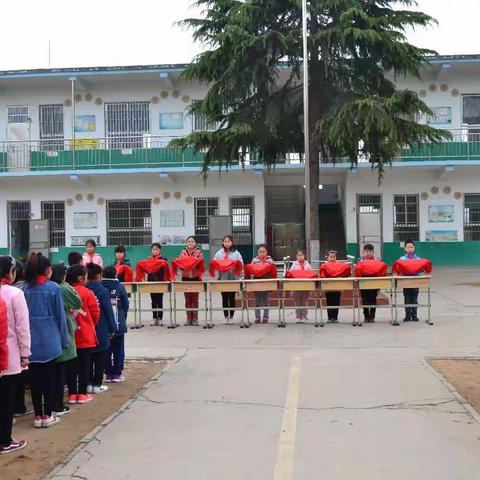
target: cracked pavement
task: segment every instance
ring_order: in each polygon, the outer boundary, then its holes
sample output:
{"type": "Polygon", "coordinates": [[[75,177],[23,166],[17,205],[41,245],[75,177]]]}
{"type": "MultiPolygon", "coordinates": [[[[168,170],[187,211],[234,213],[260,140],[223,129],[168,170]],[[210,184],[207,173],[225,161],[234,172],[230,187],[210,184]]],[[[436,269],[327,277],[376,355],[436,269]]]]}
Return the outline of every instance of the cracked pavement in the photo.
{"type": "MultiPolygon", "coordinates": [[[[233,326],[218,326],[210,331],[186,328],[171,330],[148,327],[127,334],[127,355],[131,358],[153,359],[174,358],[171,364],[120,412],[93,432],[66,461],[49,475],[49,479],[120,480],[124,479],[213,480],[261,480],[273,478],[287,390],[290,364],[294,356],[302,358],[293,479],[298,480],[405,480],[473,480],[480,470],[480,419],[426,363],[428,357],[479,357],[480,307],[474,305],[480,289],[457,284],[476,280],[476,270],[463,268],[435,271],[432,315],[436,326],[431,327],[422,322],[394,328],[387,324],[388,311],[381,311],[378,324],[355,328],[348,323],[316,329],[311,325],[288,325],[286,329],[277,329],[275,325],[256,325],[246,331],[233,326]]],[[[351,314],[346,312],[339,317],[350,321],[351,314]]]]}

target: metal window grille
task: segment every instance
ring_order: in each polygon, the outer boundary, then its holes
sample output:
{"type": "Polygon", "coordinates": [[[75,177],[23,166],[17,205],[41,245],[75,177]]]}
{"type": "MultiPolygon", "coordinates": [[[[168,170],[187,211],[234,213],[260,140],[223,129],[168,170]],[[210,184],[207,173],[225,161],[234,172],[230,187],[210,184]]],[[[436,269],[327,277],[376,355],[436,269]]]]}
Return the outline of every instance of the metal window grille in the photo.
{"type": "MultiPolygon", "coordinates": [[[[219,122],[215,122],[211,123],[208,122],[206,117],[202,115],[193,113],[193,131],[197,132],[198,131],[213,131],[218,129],[220,124],[219,122]]],[[[195,104],[195,100],[193,103],[195,104]]]]}
{"type": "Polygon", "coordinates": [[[65,246],[65,203],[62,201],[46,201],[41,203],[41,211],[42,219],[49,220],[50,242],[50,247],[54,247],[65,246]]]}
{"type": "Polygon", "coordinates": [[[21,124],[29,122],[29,106],[9,106],[7,110],[7,118],[8,124],[21,124]]]}
{"type": "Polygon", "coordinates": [[[480,125],[480,95],[464,95],[462,98],[463,109],[462,110],[462,123],[465,125],[480,125]]]}
{"type": "Polygon", "coordinates": [[[419,240],[419,195],[413,195],[403,194],[401,195],[394,195],[394,216],[393,239],[395,241],[405,241],[410,239],[415,241],[419,240]]]}
{"type": "Polygon", "coordinates": [[[63,104],[50,104],[48,105],[40,105],[39,108],[40,130],[40,151],[59,151],[64,149],[64,125],[63,104]]]}
{"type": "Polygon", "coordinates": [[[480,240],[480,194],[464,194],[464,241],[475,240],[480,240]]]}
{"type": "Polygon", "coordinates": [[[242,196],[238,197],[230,197],[230,213],[232,217],[233,233],[236,245],[251,245],[253,242],[254,208],[254,197],[248,196],[242,196]]]}
{"type": "Polygon", "coordinates": [[[358,205],[359,213],[363,214],[374,213],[381,213],[381,195],[371,195],[365,194],[363,195],[358,195],[358,201],[357,199],[358,205]]]}
{"type": "Polygon", "coordinates": [[[211,197],[204,198],[195,198],[194,203],[194,218],[195,234],[198,243],[208,244],[210,239],[209,234],[209,217],[218,215],[219,211],[219,198],[211,197]]]}
{"type": "Polygon", "coordinates": [[[8,215],[9,221],[30,220],[31,216],[31,205],[30,201],[13,201],[8,203],[8,215]]]}
{"type": "Polygon", "coordinates": [[[112,245],[149,245],[152,241],[151,201],[144,199],[136,199],[134,200],[111,200],[107,201],[107,244],[112,245]]]}
{"type": "Polygon", "coordinates": [[[146,135],[150,133],[150,102],[136,101],[134,102],[117,102],[105,103],[105,129],[109,147],[115,149],[138,148],[144,148],[144,139],[146,135]]]}

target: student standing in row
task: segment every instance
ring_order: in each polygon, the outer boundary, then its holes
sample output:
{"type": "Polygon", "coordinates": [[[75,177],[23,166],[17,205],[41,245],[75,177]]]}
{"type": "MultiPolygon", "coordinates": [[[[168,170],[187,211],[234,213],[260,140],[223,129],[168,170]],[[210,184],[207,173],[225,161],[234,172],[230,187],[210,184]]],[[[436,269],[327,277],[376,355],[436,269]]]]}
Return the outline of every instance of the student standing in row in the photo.
{"type": "Polygon", "coordinates": [[[120,245],[115,248],[115,260],[114,267],[116,268],[118,280],[123,283],[126,282],[133,282],[133,271],[129,261],[126,257],[126,250],[124,246],[120,245]]]}
{"type": "MultiPolygon", "coordinates": [[[[419,288],[403,288],[404,301],[405,305],[410,305],[405,307],[405,315],[404,322],[410,322],[408,321],[418,322],[417,307],[419,295],[419,288]]],[[[415,245],[413,240],[406,240],[404,247],[405,254],[399,258],[402,260],[412,260],[421,259],[415,252],[415,245]]]]}
{"type": "Polygon", "coordinates": [[[17,288],[10,286],[15,277],[15,260],[11,257],[0,257],[0,269],[2,273],[1,277],[6,279],[10,282],[2,282],[0,289],[0,298],[2,302],[2,317],[6,315],[7,325],[7,364],[0,374],[0,454],[12,453],[22,449],[28,444],[25,440],[16,440],[12,438],[12,429],[15,405],[16,387],[22,371],[28,367],[30,354],[30,336],[29,315],[27,306],[23,292],[17,288]]]}
{"type": "Polygon", "coordinates": [[[81,300],[81,307],[75,319],[77,326],[75,333],[75,339],[77,358],[72,361],[68,366],[67,371],[68,398],[69,404],[85,404],[92,400],[93,396],[86,391],[90,382],[90,358],[92,350],[97,346],[98,342],[96,332],[96,327],[100,318],[100,310],[97,299],[92,291],[85,286],[86,282],[86,269],[81,265],[75,265],[68,270],[67,278],[68,283],[75,289],[81,300]]]}
{"type": "Polygon", "coordinates": [[[30,375],[31,392],[35,415],[34,428],[48,428],[58,423],[61,419],[53,414],[55,391],[55,374],[56,360],[61,354],[63,348],[67,348],[69,344],[67,325],[61,292],[59,286],[49,280],[52,272],[50,261],[46,257],[32,253],[29,258],[26,269],[26,277],[25,298],[29,309],[31,340],[30,375]]]}
{"type": "MultiPolygon", "coordinates": [[[[294,302],[297,309],[295,310],[296,318],[297,322],[303,322],[307,321],[308,309],[302,307],[308,306],[308,300],[311,292],[305,291],[294,291],[293,294],[294,302]]],[[[313,270],[310,264],[306,259],[305,250],[299,249],[296,254],[296,260],[292,264],[290,270],[294,271],[299,270],[306,270],[311,271],[313,270]]]]}
{"type": "MultiPolygon", "coordinates": [[[[263,292],[255,292],[255,323],[268,323],[269,317],[269,291],[263,292]],[[263,320],[261,313],[261,307],[264,307],[263,314],[263,320]]],[[[267,246],[263,244],[259,246],[257,253],[257,257],[252,260],[252,264],[263,264],[267,263],[272,264],[274,263],[273,259],[268,254],[267,246]]],[[[261,278],[260,276],[255,278],[261,278]]]]}
{"type": "Polygon", "coordinates": [[[96,242],[92,239],[88,239],[85,245],[85,252],[83,256],[82,263],[86,267],[91,263],[98,265],[103,269],[103,260],[100,254],[96,253],[96,242]]]}
{"type": "MultiPolygon", "coordinates": [[[[243,266],[243,258],[234,245],[233,237],[231,235],[227,235],[223,238],[222,247],[214,256],[214,260],[222,260],[226,259],[239,261],[243,266]]],[[[234,316],[235,300],[235,292],[221,292],[222,300],[222,306],[224,310],[224,314],[225,320],[232,320],[234,316]]],[[[238,277],[235,272],[235,267],[233,267],[229,270],[224,272],[219,270],[218,275],[218,280],[236,280],[238,277]]]]}
{"type": "Polygon", "coordinates": [[[110,346],[107,351],[107,357],[105,373],[107,382],[120,383],[126,380],[122,374],[124,369],[125,349],[125,335],[127,332],[127,318],[129,307],[128,295],[123,285],[116,277],[117,271],[114,265],[103,269],[103,277],[102,284],[108,291],[114,315],[116,326],[116,332],[110,341],[110,346]]]}
{"type": "Polygon", "coordinates": [[[87,273],[88,281],[86,286],[94,293],[97,298],[100,308],[100,319],[96,327],[96,333],[98,341],[98,345],[92,350],[91,357],[91,385],[87,392],[96,394],[108,391],[108,387],[103,384],[107,358],[107,351],[110,346],[110,339],[116,332],[115,320],[109,293],[107,289],[102,284],[102,270],[100,266],[96,264],[90,264],[87,268],[87,273]]]}
{"type": "Polygon", "coordinates": [[[82,301],[75,289],[65,282],[67,269],[63,263],[59,264],[55,264],[52,268],[52,275],[51,280],[59,285],[63,301],[67,324],[68,336],[68,346],[63,349],[61,356],[57,358],[56,362],[55,381],[55,396],[53,410],[58,417],[70,413],[70,408],[64,405],[64,387],[66,383],[66,373],[69,366],[77,358],[75,339],[75,331],[77,326],[75,320],[78,310],[81,309],[82,301]]]}

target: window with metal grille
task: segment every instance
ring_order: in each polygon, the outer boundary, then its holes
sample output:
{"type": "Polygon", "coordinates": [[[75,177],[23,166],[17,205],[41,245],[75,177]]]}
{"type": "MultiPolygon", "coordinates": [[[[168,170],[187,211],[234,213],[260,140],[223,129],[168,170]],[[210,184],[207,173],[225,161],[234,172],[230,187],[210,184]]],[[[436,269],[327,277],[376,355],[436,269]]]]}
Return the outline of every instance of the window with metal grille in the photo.
{"type": "MultiPolygon", "coordinates": [[[[193,114],[192,121],[193,132],[194,131],[212,131],[217,130],[220,124],[219,122],[210,123],[208,122],[206,117],[200,114],[193,114]]],[[[193,101],[194,105],[196,101],[193,101]]]]}
{"type": "Polygon", "coordinates": [[[358,196],[357,200],[359,212],[357,212],[361,214],[376,213],[381,213],[381,195],[376,195],[362,194],[358,196]]]}
{"type": "Polygon", "coordinates": [[[394,241],[419,240],[419,196],[417,195],[399,194],[394,196],[394,215],[393,238],[394,241]]]}
{"type": "Polygon", "coordinates": [[[209,217],[218,215],[219,209],[219,198],[211,197],[207,197],[205,198],[195,198],[194,203],[194,215],[195,235],[199,244],[209,244],[209,217]]]}
{"type": "Polygon", "coordinates": [[[7,110],[8,124],[23,124],[29,122],[29,106],[9,106],[7,110]]]}
{"type": "Polygon", "coordinates": [[[480,240],[480,194],[464,194],[464,241],[475,240],[480,240]]]}
{"type": "Polygon", "coordinates": [[[248,196],[241,196],[237,197],[230,197],[230,213],[232,217],[233,232],[235,243],[239,245],[248,245],[253,244],[254,205],[254,197],[248,196]]]}
{"type": "Polygon", "coordinates": [[[50,104],[48,105],[40,105],[39,108],[40,130],[40,151],[57,151],[64,150],[64,125],[63,104],[50,104]]]}
{"type": "Polygon", "coordinates": [[[31,201],[12,201],[8,203],[8,215],[9,221],[30,220],[31,218],[31,201]]]}
{"type": "Polygon", "coordinates": [[[465,125],[480,125],[480,95],[464,95],[462,98],[462,123],[465,125]]]}
{"type": "Polygon", "coordinates": [[[62,201],[46,201],[41,203],[41,211],[42,219],[49,220],[50,242],[50,247],[54,247],[65,246],[65,203],[62,201]]]}
{"type": "Polygon", "coordinates": [[[105,103],[105,130],[109,147],[115,149],[138,148],[144,148],[144,144],[145,136],[150,133],[150,103],[142,101],[135,101],[133,102],[117,102],[105,103]]]}
{"type": "Polygon", "coordinates": [[[128,246],[135,245],[151,245],[152,239],[151,200],[136,199],[134,200],[111,200],[107,201],[107,244],[112,245],[124,245],[128,246]]]}

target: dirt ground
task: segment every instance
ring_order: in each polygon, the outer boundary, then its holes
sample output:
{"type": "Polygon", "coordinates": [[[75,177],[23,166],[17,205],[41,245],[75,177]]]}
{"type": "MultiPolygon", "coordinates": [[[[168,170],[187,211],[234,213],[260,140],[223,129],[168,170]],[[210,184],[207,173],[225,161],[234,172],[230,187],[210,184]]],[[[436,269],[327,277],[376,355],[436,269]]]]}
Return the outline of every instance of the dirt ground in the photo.
{"type": "Polygon", "coordinates": [[[430,365],[447,379],[450,384],[467,400],[478,413],[480,413],[480,360],[454,359],[429,360],[430,365]]]}
{"type": "Polygon", "coordinates": [[[62,422],[50,429],[33,429],[33,415],[18,418],[13,428],[13,438],[28,440],[28,447],[17,454],[11,454],[0,457],[0,480],[38,480],[51,470],[67,455],[77,446],[81,439],[117,410],[143,387],[145,383],[158,373],[164,367],[166,363],[140,362],[127,363],[124,374],[128,381],[121,384],[107,384],[111,388],[108,392],[96,395],[93,401],[83,405],[75,405],[71,406],[72,411],[67,415],[62,417],[62,422]]]}

